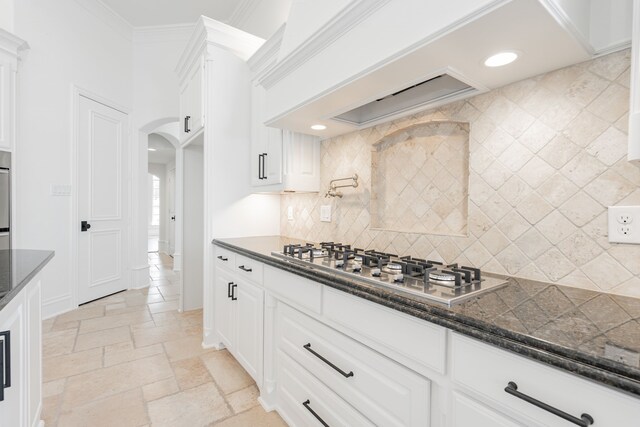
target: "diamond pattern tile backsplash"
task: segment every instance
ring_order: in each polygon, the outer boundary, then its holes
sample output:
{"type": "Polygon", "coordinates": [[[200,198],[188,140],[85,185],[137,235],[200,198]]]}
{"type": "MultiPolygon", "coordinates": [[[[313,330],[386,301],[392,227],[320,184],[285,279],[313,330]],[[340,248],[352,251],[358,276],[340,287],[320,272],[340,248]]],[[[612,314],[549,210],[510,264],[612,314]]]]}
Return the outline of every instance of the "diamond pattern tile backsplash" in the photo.
{"type": "Polygon", "coordinates": [[[467,235],[469,164],[469,124],[446,121],[431,121],[401,129],[384,137],[373,145],[372,155],[371,210],[371,228],[385,230],[450,235],[467,235]]]}
{"type": "MultiPolygon", "coordinates": [[[[608,244],[606,207],[612,205],[640,205],[640,167],[626,161],[629,96],[630,53],[629,49],[506,86],[472,98],[349,134],[322,141],[321,153],[321,190],[326,190],[331,179],[358,174],[361,185],[355,189],[345,189],[343,199],[326,199],[322,194],[290,194],[281,197],[281,234],[311,241],[332,240],[353,243],[357,246],[482,267],[487,271],[632,296],[640,297],[640,245],[608,244]],[[404,128],[435,121],[469,122],[468,214],[460,236],[443,235],[423,229],[412,233],[376,229],[371,202],[379,197],[394,197],[391,193],[381,194],[372,183],[372,153],[378,141],[404,128]],[[324,204],[332,204],[332,223],[320,222],[320,207],[324,204]],[[288,222],[286,212],[288,206],[294,207],[294,220],[288,222]]],[[[447,216],[446,207],[438,206],[440,217],[447,216]]],[[[395,191],[398,195],[405,191],[401,181],[395,191]]],[[[405,200],[409,209],[414,208],[412,200],[405,200]]],[[[449,215],[457,208],[451,203],[449,215]]],[[[427,209],[436,209],[435,201],[427,209]]]]}

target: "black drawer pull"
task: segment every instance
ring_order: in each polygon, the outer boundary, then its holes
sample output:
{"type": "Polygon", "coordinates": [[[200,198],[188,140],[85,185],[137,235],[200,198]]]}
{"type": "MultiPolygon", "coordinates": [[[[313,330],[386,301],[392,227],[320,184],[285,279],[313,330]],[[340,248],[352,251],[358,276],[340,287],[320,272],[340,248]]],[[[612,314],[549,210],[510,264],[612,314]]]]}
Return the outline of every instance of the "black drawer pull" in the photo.
{"type": "Polygon", "coordinates": [[[10,335],[10,331],[3,331],[5,332],[0,332],[0,336],[4,338],[0,347],[0,401],[4,401],[4,389],[11,386],[11,356],[10,335]]]}
{"type": "Polygon", "coordinates": [[[331,427],[313,410],[310,406],[310,400],[307,399],[306,401],[302,403],[305,408],[325,427],[331,427]]]}
{"type": "Polygon", "coordinates": [[[583,413],[580,418],[575,417],[565,412],[555,408],[530,396],[522,393],[517,390],[518,386],[515,382],[509,382],[507,386],[504,390],[508,393],[533,405],[551,413],[565,420],[582,427],[588,427],[594,423],[594,420],[589,414],[583,413]]]}
{"type": "Polygon", "coordinates": [[[225,262],[228,261],[228,258],[221,256],[216,257],[220,260],[225,261],[225,262]]]}
{"type": "Polygon", "coordinates": [[[238,300],[237,299],[237,297],[235,295],[235,289],[237,288],[237,284],[233,283],[232,282],[231,289],[231,296],[230,294],[232,301],[238,300]]]}
{"type": "Polygon", "coordinates": [[[252,272],[252,269],[250,268],[245,268],[245,266],[243,265],[239,266],[238,268],[246,272],[252,272]]]}
{"type": "Polygon", "coordinates": [[[233,284],[233,282],[229,282],[228,285],[228,298],[231,298],[232,296],[232,292],[231,287],[233,284]]]}
{"type": "Polygon", "coordinates": [[[321,355],[312,349],[310,343],[307,344],[303,346],[307,351],[308,351],[328,365],[339,373],[346,378],[353,377],[354,373],[351,371],[347,373],[341,369],[321,355]]]}

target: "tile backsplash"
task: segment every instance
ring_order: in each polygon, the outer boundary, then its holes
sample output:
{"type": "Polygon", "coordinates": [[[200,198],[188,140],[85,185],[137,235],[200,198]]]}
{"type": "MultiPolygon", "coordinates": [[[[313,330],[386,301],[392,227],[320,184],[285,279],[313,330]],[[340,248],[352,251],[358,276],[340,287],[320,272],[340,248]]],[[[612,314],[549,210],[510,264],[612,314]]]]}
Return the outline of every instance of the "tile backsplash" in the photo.
{"type": "MultiPolygon", "coordinates": [[[[640,167],[626,161],[630,54],[629,49],[512,84],[469,99],[362,130],[323,141],[321,151],[321,192],[317,194],[291,194],[282,196],[281,234],[311,241],[334,240],[391,252],[479,266],[487,271],[640,297],[640,245],[608,244],[606,207],[613,205],[640,205],[640,167]],[[375,229],[375,201],[381,196],[372,177],[372,152],[376,149],[375,144],[387,136],[407,127],[434,121],[469,122],[468,217],[461,236],[449,236],[421,231],[413,233],[375,229]],[[345,190],[343,199],[326,199],[323,192],[332,179],[354,174],[360,175],[360,187],[345,190]],[[320,222],[320,206],[331,203],[333,211],[331,223],[320,222]],[[289,206],[294,208],[294,220],[288,221],[286,213],[289,206]]],[[[400,195],[412,181],[400,179],[393,191],[400,195]]]]}

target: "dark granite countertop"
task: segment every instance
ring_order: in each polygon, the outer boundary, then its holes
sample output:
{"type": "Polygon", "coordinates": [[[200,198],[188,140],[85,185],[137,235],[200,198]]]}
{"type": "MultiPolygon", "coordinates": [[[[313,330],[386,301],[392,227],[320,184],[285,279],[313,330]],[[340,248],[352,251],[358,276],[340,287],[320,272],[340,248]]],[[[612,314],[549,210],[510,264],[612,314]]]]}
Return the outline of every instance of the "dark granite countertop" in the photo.
{"type": "Polygon", "coordinates": [[[450,308],[401,295],[390,290],[285,261],[271,255],[271,251],[281,251],[285,244],[305,242],[278,236],[216,239],[213,243],[271,265],[351,294],[448,328],[521,355],[556,367],[640,397],[640,299],[632,298],[512,277],[508,277],[508,285],[495,291],[481,295],[450,308]]]}
{"type": "Polygon", "coordinates": [[[54,256],[54,251],[32,250],[0,250],[0,311],[14,298],[19,294],[22,289],[54,256]]]}

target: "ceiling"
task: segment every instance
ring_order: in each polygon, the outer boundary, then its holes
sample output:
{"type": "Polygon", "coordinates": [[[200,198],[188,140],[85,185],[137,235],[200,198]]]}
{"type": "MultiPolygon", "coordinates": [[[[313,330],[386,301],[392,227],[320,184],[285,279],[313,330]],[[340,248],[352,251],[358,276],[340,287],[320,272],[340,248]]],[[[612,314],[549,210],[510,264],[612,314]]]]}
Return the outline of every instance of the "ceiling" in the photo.
{"type": "Polygon", "coordinates": [[[155,149],[155,151],[148,151],[148,163],[167,164],[175,159],[175,147],[164,137],[155,133],[149,134],[148,143],[148,147],[151,149],[155,149]]]}
{"type": "Polygon", "coordinates": [[[262,38],[267,38],[275,32],[286,20],[288,16],[291,0],[100,0],[134,27],[159,26],[195,23],[199,16],[203,15],[241,29],[262,38]]]}

